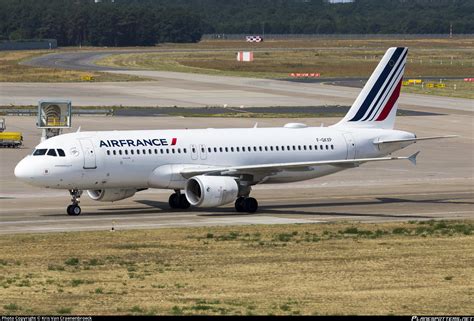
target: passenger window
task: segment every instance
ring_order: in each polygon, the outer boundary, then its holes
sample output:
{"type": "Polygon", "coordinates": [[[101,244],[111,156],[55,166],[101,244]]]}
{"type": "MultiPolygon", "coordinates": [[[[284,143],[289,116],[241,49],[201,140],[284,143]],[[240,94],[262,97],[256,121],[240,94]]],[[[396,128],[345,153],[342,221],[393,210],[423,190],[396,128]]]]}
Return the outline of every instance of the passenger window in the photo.
{"type": "Polygon", "coordinates": [[[309,145],[309,150],[312,150],[312,145],[309,145]]]}
{"type": "Polygon", "coordinates": [[[255,146],[254,145],[253,149],[256,153],[257,150],[257,147],[255,146]]]}
{"type": "Polygon", "coordinates": [[[144,149],[142,150],[144,155],[146,155],[146,150],[144,149]]]}
{"type": "Polygon", "coordinates": [[[131,155],[134,155],[134,150],[133,149],[130,151],[131,155]]]}
{"type": "Polygon", "coordinates": [[[329,148],[329,146],[327,145],[325,145],[327,151],[329,148]]]}
{"type": "Polygon", "coordinates": [[[263,151],[263,150],[262,146],[259,146],[259,151],[263,151]]]}
{"type": "Polygon", "coordinates": [[[334,145],[331,145],[331,149],[334,150],[334,145]]]}
{"type": "MultiPolygon", "coordinates": [[[[140,150],[137,150],[137,155],[140,155],[140,150]]],[[[114,154],[115,156],[115,153],[114,154]]]]}
{"type": "Polygon", "coordinates": [[[113,150],[113,155],[116,155],[116,150],[113,150]]]}
{"type": "Polygon", "coordinates": [[[323,150],[323,145],[320,145],[320,150],[323,150]]]}
{"type": "Polygon", "coordinates": [[[173,149],[175,148],[171,149],[172,153],[175,154],[175,149],[173,149]]]}
{"type": "Polygon", "coordinates": [[[110,151],[108,149],[107,151],[107,155],[110,155],[110,151]]]}
{"type": "Polygon", "coordinates": [[[65,157],[66,156],[64,150],[60,149],[57,149],[58,155],[61,157],[65,157]]]}
{"type": "Polygon", "coordinates": [[[56,157],[57,155],[55,150],[54,149],[50,149],[50,151],[49,149],[47,155],[50,156],[56,157]]]}
{"type": "Polygon", "coordinates": [[[208,151],[210,154],[212,151],[212,150],[209,146],[208,151]]]}
{"type": "Polygon", "coordinates": [[[160,153],[163,154],[164,154],[164,150],[162,149],[160,149],[160,153]]]}
{"type": "Polygon", "coordinates": [[[187,153],[187,149],[185,147],[183,150],[184,155],[185,154],[187,153]]]}
{"type": "Polygon", "coordinates": [[[306,152],[307,149],[307,146],[305,145],[304,144],[303,148],[306,152]]]}
{"type": "Polygon", "coordinates": [[[196,153],[196,150],[193,146],[192,151],[194,153],[196,153]]]}
{"type": "Polygon", "coordinates": [[[234,152],[234,148],[232,146],[231,148],[231,152],[234,152]]]}
{"type": "Polygon", "coordinates": [[[154,151],[155,154],[158,154],[158,150],[156,148],[154,151]]]}
{"type": "Polygon", "coordinates": [[[302,151],[301,150],[301,146],[299,145],[298,145],[298,150],[302,151]]]}
{"type": "Polygon", "coordinates": [[[150,148],[148,151],[149,154],[152,154],[152,150],[150,148]]]}
{"type": "Polygon", "coordinates": [[[314,145],[314,149],[317,151],[318,150],[318,146],[316,145],[314,145]]]}
{"type": "Polygon", "coordinates": [[[125,152],[125,155],[128,155],[128,150],[123,151],[125,152]]]}
{"type": "Polygon", "coordinates": [[[122,150],[119,150],[119,155],[122,155],[122,150]]]}
{"type": "Polygon", "coordinates": [[[239,152],[240,151],[239,147],[236,147],[236,152],[239,152]]]}
{"type": "Polygon", "coordinates": [[[276,148],[276,151],[279,151],[279,146],[274,147],[276,148]]]}
{"type": "Polygon", "coordinates": [[[223,152],[223,148],[221,147],[219,148],[220,152],[223,152]]]}
{"type": "Polygon", "coordinates": [[[169,149],[166,149],[166,153],[169,154],[170,153],[169,149]]]}
{"type": "Polygon", "coordinates": [[[217,148],[215,146],[214,148],[214,152],[217,152],[217,148]]]}
{"type": "Polygon", "coordinates": [[[293,146],[293,150],[295,151],[296,150],[296,146],[294,144],[293,146]]]}
{"type": "Polygon", "coordinates": [[[181,149],[179,147],[178,150],[177,150],[180,155],[181,153],[181,149]]]}
{"type": "Polygon", "coordinates": [[[34,151],[33,155],[36,156],[41,156],[46,155],[47,149],[38,149],[34,151]]]}
{"type": "Polygon", "coordinates": [[[225,152],[228,152],[228,147],[225,147],[225,152]]]}

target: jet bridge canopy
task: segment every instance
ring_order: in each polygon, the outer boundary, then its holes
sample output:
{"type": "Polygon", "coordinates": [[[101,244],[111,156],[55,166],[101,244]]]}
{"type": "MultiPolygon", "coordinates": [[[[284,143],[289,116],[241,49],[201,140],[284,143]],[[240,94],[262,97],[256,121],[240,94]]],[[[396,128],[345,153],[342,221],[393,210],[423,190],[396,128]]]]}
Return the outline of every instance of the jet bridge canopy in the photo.
{"type": "Polygon", "coordinates": [[[38,104],[38,110],[37,127],[43,130],[41,141],[43,141],[50,138],[61,134],[62,130],[66,128],[71,128],[72,110],[72,106],[71,101],[67,100],[41,100],[38,104]]]}

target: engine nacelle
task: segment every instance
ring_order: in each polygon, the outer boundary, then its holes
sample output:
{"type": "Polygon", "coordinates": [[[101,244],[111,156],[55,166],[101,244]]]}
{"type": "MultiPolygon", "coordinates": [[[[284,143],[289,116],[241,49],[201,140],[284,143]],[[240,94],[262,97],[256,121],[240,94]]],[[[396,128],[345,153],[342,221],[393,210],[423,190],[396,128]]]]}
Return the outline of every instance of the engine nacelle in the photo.
{"type": "Polygon", "coordinates": [[[213,176],[202,176],[196,176],[189,179],[186,184],[185,193],[187,199],[191,205],[199,207],[215,207],[227,204],[235,201],[239,193],[239,187],[235,179],[231,177],[213,176]]]}
{"type": "Polygon", "coordinates": [[[88,190],[87,192],[89,197],[93,200],[103,202],[112,202],[122,200],[134,196],[137,191],[136,189],[105,189],[103,190],[88,190]]]}

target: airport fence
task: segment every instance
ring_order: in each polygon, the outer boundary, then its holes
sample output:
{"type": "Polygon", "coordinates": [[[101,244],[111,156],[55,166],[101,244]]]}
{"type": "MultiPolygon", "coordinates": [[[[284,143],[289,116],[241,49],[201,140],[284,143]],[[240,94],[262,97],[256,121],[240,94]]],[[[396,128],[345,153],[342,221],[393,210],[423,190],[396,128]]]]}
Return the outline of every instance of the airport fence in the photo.
{"type": "MultiPolygon", "coordinates": [[[[281,40],[304,39],[343,39],[352,40],[375,39],[436,39],[459,38],[474,38],[474,34],[456,34],[452,35],[446,34],[264,34],[262,37],[266,40],[281,40]]],[[[247,34],[204,34],[201,40],[245,40],[247,35],[262,35],[258,33],[252,34],[251,32],[247,34]]]]}
{"type": "Polygon", "coordinates": [[[38,40],[28,40],[6,41],[0,41],[0,51],[5,50],[22,50],[45,49],[53,49],[57,48],[57,39],[40,39],[38,40]]]}

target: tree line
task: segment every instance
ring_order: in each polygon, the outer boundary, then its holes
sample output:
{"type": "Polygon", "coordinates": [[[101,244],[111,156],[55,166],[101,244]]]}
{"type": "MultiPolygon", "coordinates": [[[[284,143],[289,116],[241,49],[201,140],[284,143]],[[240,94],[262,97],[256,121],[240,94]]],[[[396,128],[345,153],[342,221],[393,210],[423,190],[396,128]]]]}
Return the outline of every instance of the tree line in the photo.
{"type": "Polygon", "coordinates": [[[0,0],[0,39],[21,39],[52,38],[57,39],[60,46],[84,45],[103,46],[148,46],[163,42],[198,42],[204,33],[237,33],[258,34],[265,33],[286,34],[331,34],[335,33],[360,34],[448,34],[452,25],[454,33],[474,33],[474,0],[357,0],[353,3],[345,4],[331,4],[326,0],[179,0],[117,0],[113,3],[109,0],[96,3],[92,0],[0,0]]]}

